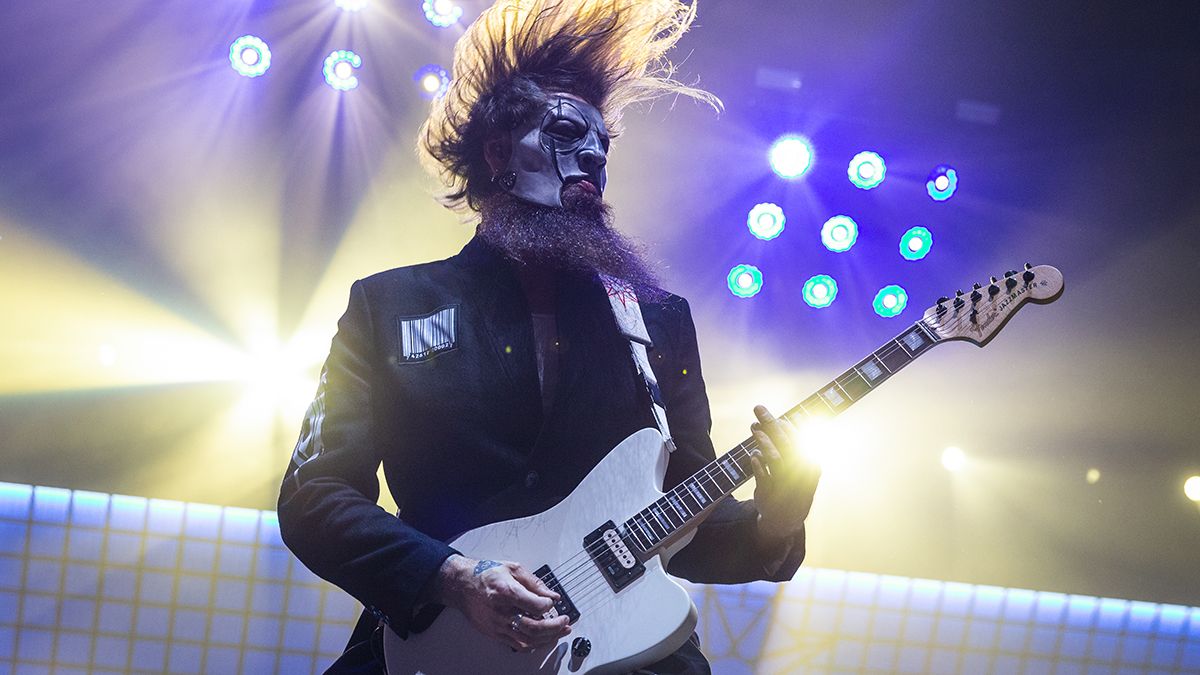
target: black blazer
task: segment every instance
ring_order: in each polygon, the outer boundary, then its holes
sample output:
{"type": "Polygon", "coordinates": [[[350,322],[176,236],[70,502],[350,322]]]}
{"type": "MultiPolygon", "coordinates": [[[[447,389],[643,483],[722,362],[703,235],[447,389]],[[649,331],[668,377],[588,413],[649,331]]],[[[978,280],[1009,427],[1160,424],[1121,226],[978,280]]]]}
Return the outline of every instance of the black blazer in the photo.
{"type": "MultiPolygon", "coordinates": [[[[561,274],[557,296],[561,367],[555,400],[543,414],[530,315],[517,275],[495,249],[476,237],[457,255],[446,260],[386,271],[355,283],[281,489],[278,512],[283,540],[310,569],[354,596],[404,636],[423,589],[453,550],[444,542],[465,531],[487,523],[542,512],[564,498],[607,453],[632,432],[654,425],[645,387],[632,362],[627,340],[619,334],[603,287],[594,279],[561,274]],[[379,462],[401,513],[394,517],[377,506],[379,462]]],[[[666,481],[671,488],[715,457],[709,434],[711,423],[693,324],[686,300],[672,295],[666,302],[641,305],[654,348],[649,351],[678,449],[670,458],[666,481]]],[[[757,515],[753,502],[725,500],[701,527],[692,543],[672,559],[669,572],[700,583],[737,583],[759,579],[784,580],[793,576],[805,553],[801,535],[775,575],[767,575],[756,553],[754,531],[757,515]]]]}

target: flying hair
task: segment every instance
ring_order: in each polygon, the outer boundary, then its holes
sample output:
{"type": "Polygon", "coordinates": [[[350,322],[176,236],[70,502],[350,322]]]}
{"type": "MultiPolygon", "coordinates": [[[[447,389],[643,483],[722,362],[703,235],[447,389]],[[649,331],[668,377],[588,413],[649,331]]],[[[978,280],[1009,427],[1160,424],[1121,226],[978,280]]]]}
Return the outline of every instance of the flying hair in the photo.
{"type": "Polygon", "coordinates": [[[478,210],[481,201],[499,189],[491,183],[491,172],[483,157],[483,146],[492,134],[516,127],[552,91],[577,95],[599,109],[612,136],[619,134],[624,108],[666,95],[688,96],[720,109],[722,103],[715,95],[675,80],[676,66],[665,55],[687,31],[696,17],[696,5],[678,0],[498,0],[469,26],[454,48],[451,84],[445,94],[436,100],[418,135],[418,151],[425,168],[440,178],[451,191],[441,199],[448,208],[478,210]]]}

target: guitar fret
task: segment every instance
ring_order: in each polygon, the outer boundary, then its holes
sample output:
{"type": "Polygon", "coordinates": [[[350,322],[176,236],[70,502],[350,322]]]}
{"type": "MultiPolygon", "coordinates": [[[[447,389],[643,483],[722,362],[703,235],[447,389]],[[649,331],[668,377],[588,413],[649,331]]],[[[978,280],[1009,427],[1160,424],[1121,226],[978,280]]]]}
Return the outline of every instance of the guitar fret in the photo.
{"type": "Polygon", "coordinates": [[[937,342],[939,338],[935,334],[925,323],[923,319],[914,323],[929,339],[931,344],[933,344],[937,342]]]}
{"type": "Polygon", "coordinates": [[[904,347],[894,340],[891,342],[901,348],[893,349],[885,354],[880,354],[876,351],[876,356],[890,373],[894,373],[912,360],[912,358],[904,347]]]}
{"type": "Polygon", "coordinates": [[[682,503],[673,489],[667,496],[672,506],[680,516],[683,521],[685,522],[695,514],[686,508],[686,504],[682,503]]]}
{"type": "Polygon", "coordinates": [[[841,386],[843,390],[852,401],[856,401],[862,398],[871,388],[871,386],[855,367],[843,376],[841,386]]]}

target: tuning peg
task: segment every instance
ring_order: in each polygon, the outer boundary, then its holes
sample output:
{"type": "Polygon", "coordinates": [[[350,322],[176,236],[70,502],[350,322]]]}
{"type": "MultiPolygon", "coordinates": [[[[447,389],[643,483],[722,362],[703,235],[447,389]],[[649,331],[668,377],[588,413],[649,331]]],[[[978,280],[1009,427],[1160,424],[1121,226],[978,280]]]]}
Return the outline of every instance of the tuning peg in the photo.
{"type": "Polygon", "coordinates": [[[953,302],[953,306],[956,310],[962,307],[965,303],[962,299],[963,291],[960,289],[956,291],[956,295],[953,302]]]}
{"type": "Polygon", "coordinates": [[[1022,275],[1022,279],[1026,284],[1030,284],[1035,278],[1035,273],[1028,268],[1022,275]]]}
{"type": "Polygon", "coordinates": [[[1004,273],[1004,278],[1009,278],[1013,276],[1017,273],[1015,270],[1009,270],[1004,273]]]}
{"type": "Polygon", "coordinates": [[[1024,269],[1027,270],[1031,270],[1033,266],[1032,265],[1032,264],[1027,262],[1027,263],[1024,264],[1024,269]]]}
{"type": "Polygon", "coordinates": [[[988,291],[989,299],[1000,293],[1000,288],[995,277],[991,277],[992,282],[988,287],[988,291]]]}
{"type": "Polygon", "coordinates": [[[969,315],[969,319],[972,324],[976,324],[978,323],[977,319],[978,313],[976,309],[972,309],[969,315]]]}
{"type": "Polygon", "coordinates": [[[1010,273],[1006,273],[1005,287],[1008,291],[1012,291],[1012,290],[1017,284],[1016,280],[1012,278],[1012,275],[1015,275],[1015,271],[1010,273]]]}
{"type": "Polygon", "coordinates": [[[941,305],[942,304],[948,301],[948,299],[946,296],[942,296],[937,299],[937,304],[941,305]]]}
{"type": "Polygon", "coordinates": [[[970,299],[973,304],[978,302],[982,298],[982,294],[979,292],[980,284],[976,283],[973,288],[973,290],[970,295],[970,299]]]}

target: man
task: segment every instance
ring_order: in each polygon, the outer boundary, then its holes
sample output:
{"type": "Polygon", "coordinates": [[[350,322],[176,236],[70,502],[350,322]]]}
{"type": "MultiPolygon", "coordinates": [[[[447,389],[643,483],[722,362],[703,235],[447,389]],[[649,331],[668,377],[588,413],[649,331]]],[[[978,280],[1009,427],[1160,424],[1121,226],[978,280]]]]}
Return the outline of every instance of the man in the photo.
{"type": "MultiPolygon", "coordinates": [[[[347,651],[329,672],[380,672],[377,625],[386,625],[404,637],[423,606],[449,605],[463,612],[479,632],[521,651],[551,644],[570,632],[566,617],[541,618],[558,596],[516,561],[475,560],[443,543],[479,525],[542,512],[565,497],[608,452],[633,431],[654,426],[663,407],[673,443],[664,487],[672,487],[711,461],[710,418],[691,315],[686,301],[663,291],[635,246],[613,229],[604,196],[610,126],[625,105],[672,91],[715,102],[715,98],[671,80],[672,66],[662,56],[690,25],[696,8],[671,0],[500,0],[469,28],[456,47],[453,83],[422,129],[423,148],[453,188],[449,203],[479,211],[477,234],[459,255],[443,261],[392,270],[355,282],[280,493],[279,516],[283,538],[305,565],[359,599],[368,609],[347,651]],[[601,274],[636,292],[652,346],[647,353],[657,382],[640,374],[616,321],[601,274]],[[393,517],[377,506],[379,463],[401,512],[393,517]]],[[[792,427],[759,407],[753,431],[762,451],[754,460],[755,500],[721,502],[669,566],[669,572],[703,584],[790,579],[804,556],[804,525],[820,471],[796,453],[792,427]]],[[[648,672],[708,672],[694,639],[648,672]]]]}

